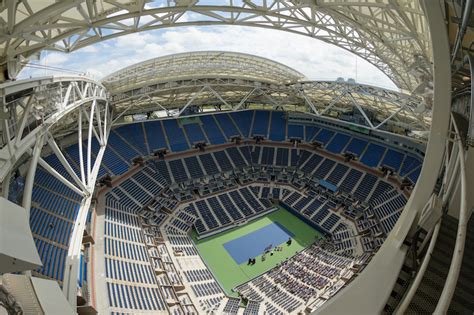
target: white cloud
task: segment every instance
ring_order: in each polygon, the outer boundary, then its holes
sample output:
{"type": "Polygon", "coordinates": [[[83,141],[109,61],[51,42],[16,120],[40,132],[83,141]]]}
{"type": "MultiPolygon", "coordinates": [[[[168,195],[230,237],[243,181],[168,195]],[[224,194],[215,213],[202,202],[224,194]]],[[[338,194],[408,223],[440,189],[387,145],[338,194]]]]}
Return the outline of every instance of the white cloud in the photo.
{"type": "Polygon", "coordinates": [[[52,53],[44,53],[41,59],[40,58],[40,63],[44,65],[52,65],[57,66],[65,64],[69,60],[69,56],[63,53],[58,53],[54,52],[52,53]]]}
{"type": "Polygon", "coordinates": [[[135,33],[91,46],[70,54],[61,59],[62,54],[54,53],[48,54],[48,65],[66,65],[72,69],[92,73],[97,79],[129,65],[155,57],[177,53],[208,50],[219,50],[239,52],[257,55],[277,61],[292,67],[306,75],[310,79],[334,79],[338,77],[353,78],[360,82],[384,86],[394,87],[393,83],[380,71],[368,62],[343,49],[306,36],[268,29],[233,26],[182,27],[149,32],[135,33]]]}
{"type": "Polygon", "coordinates": [[[91,46],[87,46],[81,49],[81,52],[86,53],[94,53],[98,52],[97,46],[93,45],[89,45],[91,46]]]}

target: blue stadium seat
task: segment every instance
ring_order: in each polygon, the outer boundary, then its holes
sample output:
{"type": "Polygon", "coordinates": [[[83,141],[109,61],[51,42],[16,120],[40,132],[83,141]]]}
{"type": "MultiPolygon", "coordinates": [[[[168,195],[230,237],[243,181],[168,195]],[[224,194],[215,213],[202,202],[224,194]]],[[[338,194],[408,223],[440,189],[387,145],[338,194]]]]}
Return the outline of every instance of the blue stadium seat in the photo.
{"type": "Polygon", "coordinates": [[[61,244],[68,247],[71,232],[72,234],[73,222],[61,217],[53,215],[48,212],[32,207],[30,214],[30,226],[34,237],[39,236],[42,238],[46,238],[54,243],[61,244]]]}
{"type": "Polygon", "coordinates": [[[234,168],[233,167],[225,152],[226,151],[216,151],[218,152],[214,152],[213,154],[222,171],[230,171],[234,168]]]}
{"type": "Polygon", "coordinates": [[[281,111],[272,111],[271,114],[270,130],[269,135],[269,139],[275,141],[284,141],[286,137],[286,113],[281,111]]]}
{"type": "Polygon", "coordinates": [[[361,162],[366,165],[370,167],[377,167],[379,164],[386,150],[386,148],[380,145],[372,143],[370,143],[367,149],[361,159],[361,162]]]}
{"type": "Polygon", "coordinates": [[[219,170],[211,154],[210,153],[206,153],[206,154],[199,155],[199,159],[200,159],[203,166],[205,170],[208,175],[214,175],[219,173],[219,170]]]}
{"type": "Polygon", "coordinates": [[[415,170],[408,174],[408,178],[415,184],[417,181],[421,171],[421,166],[419,166],[419,167],[415,169],[415,170]]]}
{"type": "Polygon", "coordinates": [[[327,150],[333,153],[337,154],[341,153],[344,148],[347,144],[350,138],[350,136],[341,133],[337,133],[326,147],[327,150]]]}
{"type": "Polygon", "coordinates": [[[319,179],[322,179],[326,177],[331,169],[333,168],[336,163],[335,161],[329,159],[325,159],[319,166],[314,173],[314,176],[319,179]]]}
{"type": "Polygon", "coordinates": [[[238,147],[238,149],[241,153],[241,154],[244,158],[245,159],[247,164],[250,165],[253,163],[252,158],[252,156],[251,151],[249,146],[242,146],[238,147]]]}
{"type": "Polygon", "coordinates": [[[404,154],[400,152],[396,151],[392,149],[388,149],[388,150],[381,164],[382,166],[386,166],[392,168],[396,173],[400,169],[404,156],[404,154]]]}
{"type": "MultiPolygon", "coordinates": [[[[80,171],[79,167],[80,163],[79,148],[78,142],[65,148],[63,152],[64,156],[75,171],[78,176],[80,175],[80,171]]],[[[87,165],[87,152],[88,140],[83,140],[82,143],[83,157],[83,161],[84,165],[87,165]]],[[[99,145],[95,137],[92,137],[93,141],[91,144],[91,151],[93,151],[94,144],[99,145]]],[[[95,158],[95,154],[91,154],[91,164],[93,165],[95,158]]],[[[98,146],[97,149],[98,152],[98,146]]]]}
{"type": "Polygon", "coordinates": [[[267,137],[269,124],[270,112],[268,111],[257,110],[258,111],[255,111],[254,121],[253,123],[251,136],[262,136],[266,138],[267,137]]]}
{"type": "Polygon", "coordinates": [[[291,166],[296,167],[298,165],[299,159],[298,149],[292,148],[291,151],[291,166]]]}
{"type": "Polygon", "coordinates": [[[349,172],[342,182],[339,187],[339,190],[341,190],[345,192],[350,193],[354,188],[362,175],[362,172],[358,170],[354,169],[351,168],[349,172]]]}
{"type": "Polygon", "coordinates": [[[230,115],[236,124],[240,131],[244,139],[245,138],[249,138],[250,136],[250,131],[252,124],[253,116],[255,112],[256,111],[237,111],[239,112],[234,112],[230,113],[230,115]]]}
{"type": "Polygon", "coordinates": [[[204,124],[202,126],[211,144],[215,145],[220,144],[226,143],[226,139],[222,133],[221,130],[218,125],[214,119],[215,115],[207,115],[205,116],[201,116],[201,120],[204,124]]]}
{"type": "Polygon", "coordinates": [[[217,121],[218,124],[221,128],[227,138],[227,139],[231,139],[232,137],[241,136],[241,134],[230,117],[227,113],[224,113],[220,114],[215,114],[214,117],[217,121]]]}
{"type": "Polygon", "coordinates": [[[185,170],[183,163],[181,159],[176,159],[178,160],[173,160],[168,162],[171,172],[175,181],[177,182],[181,182],[185,181],[189,179],[185,170]]]}
{"type": "Polygon", "coordinates": [[[279,166],[288,166],[288,162],[289,158],[288,157],[289,149],[287,148],[278,148],[277,150],[277,154],[275,164],[279,166]]]}
{"type": "MultiPolygon", "coordinates": [[[[32,193],[32,202],[33,206],[30,211],[30,225],[37,249],[41,259],[43,266],[34,272],[59,281],[63,280],[64,265],[71,234],[79,209],[82,197],[70,189],[53,176],[48,173],[39,167],[35,175],[35,181],[32,193]]],[[[59,161],[53,154],[44,159],[54,168],[59,161]]],[[[66,172],[62,166],[57,168],[58,172],[66,172]]]]}
{"type": "Polygon", "coordinates": [[[134,123],[130,124],[124,125],[113,130],[129,142],[135,148],[139,150],[141,155],[145,156],[149,154],[148,148],[147,148],[145,140],[143,125],[142,123],[134,123]]]}
{"type": "Polygon", "coordinates": [[[197,143],[201,142],[206,143],[207,141],[202,130],[200,125],[196,123],[189,123],[187,124],[183,124],[183,129],[186,134],[190,144],[192,146],[197,143]]]}
{"type": "Polygon", "coordinates": [[[259,146],[253,146],[253,150],[251,152],[251,159],[253,164],[259,164],[260,162],[261,147],[259,146]]]}
{"type": "Polygon", "coordinates": [[[152,121],[150,122],[144,122],[144,126],[149,147],[152,152],[157,150],[160,149],[169,149],[168,145],[167,145],[161,121],[152,121]]]}
{"type": "Polygon", "coordinates": [[[366,173],[360,182],[358,186],[354,192],[354,196],[360,200],[365,201],[372,190],[374,186],[378,179],[377,176],[376,176],[372,174],[366,173]]]}
{"type": "Polygon", "coordinates": [[[108,140],[108,144],[107,149],[111,148],[118,154],[122,157],[123,157],[125,161],[129,162],[136,157],[142,155],[139,151],[123,140],[123,138],[119,137],[119,133],[116,133],[115,130],[112,130],[109,135],[108,140]]]}
{"type": "Polygon", "coordinates": [[[274,154],[275,148],[271,147],[263,147],[261,157],[260,163],[266,165],[273,165],[274,163],[274,154]]]}
{"type": "Polygon", "coordinates": [[[107,147],[106,151],[105,149],[104,155],[102,160],[102,164],[109,169],[112,173],[112,175],[120,175],[124,173],[128,170],[129,166],[129,164],[127,163],[120,157],[109,147],[107,147]]]}
{"type": "Polygon", "coordinates": [[[330,139],[331,139],[335,132],[327,129],[322,129],[315,138],[314,140],[323,144],[324,145],[326,145],[330,139]]]}
{"type": "Polygon", "coordinates": [[[368,142],[364,140],[357,138],[353,137],[349,144],[347,146],[345,150],[345,152],[351,153],[356,155],[356,156],[360,157],[366,147],[368,142]]]}
{"type": "Polygon", "coordinates": [[[230,147],[225,149],[227,152],[234,165],[237,167],[243,167],[247,165],[247,163],[240,153],[238,149],[234,147],[230,147]]]}
{"type": "Polygon", "coordinates": [[[184,158],[185,163],[187,168],[190,175],[192,179],[200,178],[204,176],[204,173],[198,161],[196,156],[193,156],[184,158]]]}
{"type": "Polygon", "coordinates": [[[408,155],[406,155],[405,159],[404,159],[402,167],[399,173],[401,175],[399,176],[404,176],[412,171],[418,167],[421,163],[418,159],[412,156],[408,155]]]}
{"type": "Polygon", "coordinates": [[[313,154],[307,162],[303,165],[301,169],[304,173],[309,174],[313,172],[323,159],[323,157],[317,154],[313,154]]]}
{"type": "Polygon", "coordinates": [[[289,124],[288,125],[288,139],[298,139],[303,140],[304,136],[304,127],[303,125],[289,124]]]}
{"type": "Polygon", "coordinates": [[[35,271],[45,276],[58,281],[62,282],[64,275],[65,261],[67,254],[67,250],[58,246],[52,244],[43,240],[38,239],[34,239],[41,260],[44,265],[35,271]]]}
{"type": "Polygon", "coordinates": [[[159,161],[154,161],[153,165],[155,166],[157,171],[165,178],[168,183],[171,183],[171,178],[169,170],[165,161],[161,160],[159,161]]]}
{"type": "Polygon", "coordinates": [[[176,119],[169,119],[163,121],[164,130],[165,130],[168,141],[170,145],[170,149],[175,152],[184,151],[189,149],[189,146],[182,129],[181,128],[178,123],[176,119]]]}
{"type": "Polygon", "coordinates": [[[314,141],[314,139],[315,135],[319,132],[320,128],[316,126],[305,126],[305,140],[306,142],[310,142],[314,141]]]}
{"type": "Polygon", "coordinates": [[[348,170],[349,168],[348,166],[338,163],[331,173],[329,175],[327,178],[327,181],[337,186],[348,170]]]}

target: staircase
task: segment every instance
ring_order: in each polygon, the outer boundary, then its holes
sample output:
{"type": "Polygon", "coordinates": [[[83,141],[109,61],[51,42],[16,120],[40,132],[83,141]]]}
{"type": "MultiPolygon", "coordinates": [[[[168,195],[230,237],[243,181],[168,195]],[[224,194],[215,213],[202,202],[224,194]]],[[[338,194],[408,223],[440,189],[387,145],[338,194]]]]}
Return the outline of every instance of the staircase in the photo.
{"type": "MultiPolygon", "coordinates": [[[[450,265],[456,238],[458,220],[450,216],[445,215],[443,217],[439,235],[429,264],[421,283],[408,308],[406,313],[431,314],[435,310],[437,303],[443,289],[450,265]]],[[[458,282],[448,313],[451,314],[472,314],[474,311],[474,220],[472,215],[468,224],[467,237],[462,267],[458,282]]]]}

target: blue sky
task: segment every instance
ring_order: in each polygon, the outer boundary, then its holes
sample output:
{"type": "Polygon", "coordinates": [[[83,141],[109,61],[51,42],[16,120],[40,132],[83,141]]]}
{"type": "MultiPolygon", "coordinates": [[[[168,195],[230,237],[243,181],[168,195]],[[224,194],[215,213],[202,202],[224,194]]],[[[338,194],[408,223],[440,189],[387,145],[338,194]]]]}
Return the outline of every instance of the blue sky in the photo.
{"type": "MultiPolygon", "coordinates": [[[[280,62],[296,69],[304,74],[310,79],[334,80],[339,77],[353,78],[360,82],[390,88],[395,87],[388,77],[366,61],[340,48],[306,36],[268,29],[234,26],[209,26],[205,27],[180,27],[171,29],[136,33],[86,47],[72,53],[67,54],[49,51],[42,53],[40,64],[85,72],[96,79],[100,79],[105,76],[124,67],[155,57],[177,53],[208,50],[219,50],[248,53],[268,58],[280,62]]],[[[56,74],[61,73],[29,68],[25,68],[20,74],[20,78],[25,78],[56,74]]]]}

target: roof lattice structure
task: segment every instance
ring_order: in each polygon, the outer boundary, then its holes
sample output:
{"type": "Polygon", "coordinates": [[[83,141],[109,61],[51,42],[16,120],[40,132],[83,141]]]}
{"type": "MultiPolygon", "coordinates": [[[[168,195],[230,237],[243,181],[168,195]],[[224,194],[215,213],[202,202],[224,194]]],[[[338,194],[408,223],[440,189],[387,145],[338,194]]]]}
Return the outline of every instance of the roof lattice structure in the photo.
{"type": "Polygon", "coordinates": [[[14,0],[0,2],[0,24],[5,33],[0,39],[0,65],[14,77],[21,67],[21,60],[34,55],[45,49],[70,52],[101,41],[136,32],[180,26],[207,25],[235,25],[270,28],[309,36],[339,46],[363,58],[376,66],[395,82],[398,87],[407,90],[414,90],[419,83],[431,77],[431,67],[432,57],[426,19],[419,1],[390,1],[368,0],[364,1],[306,0],[239,1],[227,0],[208,1],[192,0],[159,1],[129,0],[102,0],[98,1],[76,0],[67,1],[45,0],[14,0]]]}
{"type": "Polygon", "coordinates": [[[182,80],[187,80],[211,78],[222,78],[248,80],[264,82],[270,84],[285,84],[294,83],[305,78],[303,74],[289,67],[274,61],[265,58],[239,53],[216,51],[206,51],[204,52],[195,52],[170,55],[148,60],[128,67],[111,74],[102,80],[103,83],[109,90],[113,94],[152,84],[182,80]]]}

